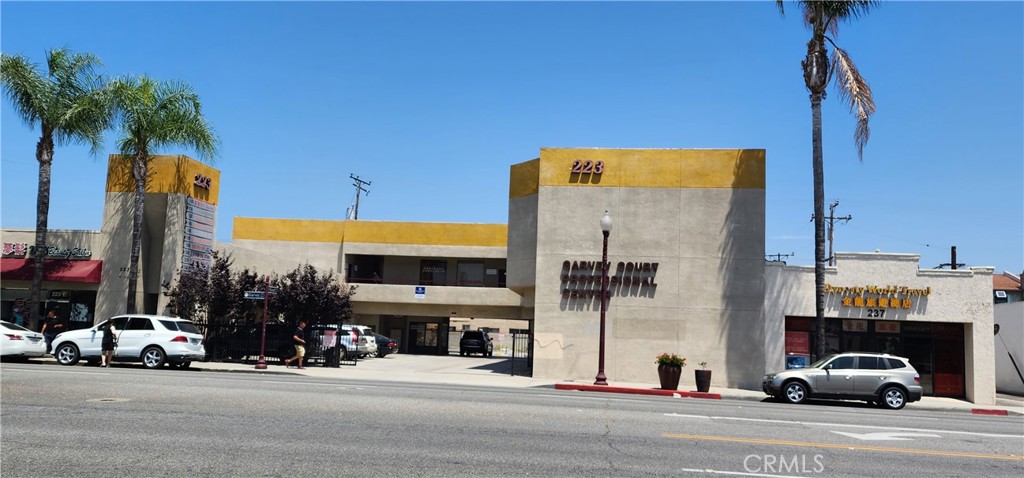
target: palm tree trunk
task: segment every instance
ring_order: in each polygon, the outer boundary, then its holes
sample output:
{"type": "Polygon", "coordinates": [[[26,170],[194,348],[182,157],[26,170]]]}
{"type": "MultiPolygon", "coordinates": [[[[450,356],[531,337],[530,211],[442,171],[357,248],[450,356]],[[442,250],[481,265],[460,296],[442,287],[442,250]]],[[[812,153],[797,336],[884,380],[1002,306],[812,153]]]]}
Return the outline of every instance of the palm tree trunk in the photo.
{"type": "Polygon", "coordinates": [[[824,291],[825,271],[825,238],[823,164],[822,131],[821,109],[822,93],[811,92],[812,122],[812,137],[813,175],[814,189],[813,193],[814,209],[815,241],[815,313],[816,349],[817,359],[825,356],[825,332],[824,309],[825,295],[824,291]]]}
{"type": "Polygon", "coordinates": [[[44,269],[44,262],[47,252],[48,212],[49,208],[51,177],[51,169],[54,150],[53,135],[48,133],[44,127],[43,133],[37,144],[36,158],[39,164],[39,175],[37,197],[37,216],[35,240],[35,244],[32,255],[33,262],[33,274],[28,311],[27,323],[32,330],[37,330],[38,324],[44,269]]]}
{"type": "Polygon", "coordinates": [[[139,272],[139,261],[141,253],[142,229],[144,214],[144,205],[146,181],[148,165],[148,154],[141,154],[133,157],[132,171],[135,182],[135,189],[132,234],[132,242],[129,265],[128,290],[126,313],[131,314],[137,313],[136,304],[137,287],[139,272]]]}

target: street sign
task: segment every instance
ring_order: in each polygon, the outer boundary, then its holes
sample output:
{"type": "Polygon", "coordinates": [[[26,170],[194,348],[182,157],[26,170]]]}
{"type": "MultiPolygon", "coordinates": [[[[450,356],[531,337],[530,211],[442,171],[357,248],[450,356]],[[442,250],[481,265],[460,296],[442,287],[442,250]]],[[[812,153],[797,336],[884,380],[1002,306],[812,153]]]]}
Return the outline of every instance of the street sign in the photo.
{"type": "Polygon", "coordinates": [[[262,291],[244,291],[244,299],[252,299],[263,300],[265,297],[265,293],[262,291]]]}

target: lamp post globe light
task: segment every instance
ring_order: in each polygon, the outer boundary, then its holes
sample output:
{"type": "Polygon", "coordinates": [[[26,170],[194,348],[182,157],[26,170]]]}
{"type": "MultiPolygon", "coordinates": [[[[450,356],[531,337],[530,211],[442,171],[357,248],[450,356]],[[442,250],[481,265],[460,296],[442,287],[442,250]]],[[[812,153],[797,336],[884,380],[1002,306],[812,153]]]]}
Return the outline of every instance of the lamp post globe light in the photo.
{"type": "Polygon", "coordinates": [[[594,385],[608,385],[607,379],[604,371],[605,353],[605,322],[608,294],[608,271],[607,262],[608,240],[612,227],[612,220],[607,209],[600,221],[603,238],[602,258],[601,267],[601,284],[600,325],[599,360],[598,368],[598,372],[595,378],[594,385]]]}

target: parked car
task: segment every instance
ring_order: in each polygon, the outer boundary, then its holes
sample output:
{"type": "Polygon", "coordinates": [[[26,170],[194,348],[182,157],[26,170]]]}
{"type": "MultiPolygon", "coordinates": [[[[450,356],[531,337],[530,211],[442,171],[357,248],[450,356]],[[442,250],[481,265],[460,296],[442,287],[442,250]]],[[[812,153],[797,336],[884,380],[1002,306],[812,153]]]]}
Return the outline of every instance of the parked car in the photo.
{"type": "Polygon", "coordinates": [[[47,353],[46,344],[41,333],[35,332],[16,324],[5,321],[0,321],[0,333],[2,333],[2,337],[0,337],[0,355],[4,358],[15,358],[42,357],[47,353]]]}
{"type": "Polygon", "coordinates": [[[376,333],[369,327],[362,325],[352,325],[351,328],[358,331],[360,338],[365,340],[366,352],[359,358],[364,358],[368,356],[373,356],[377,354],[378,350],[378,346],[376,342],[376,333]]]}
{"type": "Polygon", "coordinates": [[[376,333],[374,337],[378,348],[376,353],[377,357],[384,357],[389,354],[397,353],[399,346],[397,342],[390,338],[376,333]]]}
{"type": "Polygon", "coordinates": [[[891,409],[902,409],[907,403],[920,400],[923,392],[919,374],[906,358],[876,353],[841,353],[827,356],[805,368],[793,369],[764,375],[762,382],[763,391],[772,397],[796,404],[810,398],[862,400],[891,409]]]}
{"type": "Polygon", "coordinates": [[[342,325],[339,332],[337,324],[315,324],[310,328],[315,344],[323,350],[323,354],[328,356],[333,354],[332,350],[338,343],[342,347],[341,356],[342,360],[347,357],[350,360],[355,357],[363,358],[368,354],[367,339],[356,329],[351,325],[342,325]],[[325,330],[334,330],[336,338],[333,343],[323,340],[325,330]]]}
{"type": "Polygon", "coordinates": [[[483,356],[487,357],[492,356],[493,350],[492,339],[486,331],[480,330],[463,331],[459,344],[460,356],[463,356],[474,353],[479,353],[483,356]]]}
{"type": "Polygon", "coordinates": [[[82,359],[92,362],[98,361],[101,355],[102,329],[108,322],[112,321],[117,332],[117,342],[113,357],[113,361],[141,362],[148,368],[159,368],[166,363],[177,368],[187,368],[193,360],[202,360],[206,354],[203,336],[191,321],[173,317],[150,315],[124,315],[114,317],[90,328],[74,330],[58,334],[53,341],[54,354],[61,365],[75,365],[82,359]]]}

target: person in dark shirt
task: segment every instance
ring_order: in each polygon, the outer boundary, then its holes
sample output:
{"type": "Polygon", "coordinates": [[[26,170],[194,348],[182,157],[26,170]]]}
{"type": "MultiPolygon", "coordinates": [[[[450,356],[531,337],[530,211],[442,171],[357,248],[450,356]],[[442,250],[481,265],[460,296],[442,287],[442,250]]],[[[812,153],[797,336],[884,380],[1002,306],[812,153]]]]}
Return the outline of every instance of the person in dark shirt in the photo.
{"type": "Polygon", "coordinates": [[[297,368],[303,369],[303,358],[305,353],[305,349],[304,347],[306,343],[305,339],[304,330],[306,323],[304,320],[300,320],[292,338],[294,343],[295,351],[295,356],[285,360],[284,363],[287,368],[293,360],[297,360],[298,362],[297,368]]]}
{"type": "Polygon", "coordinates": [[[116,346],[116,340],[117,332],[113,324],[113,320],[108,320],[102,328],[101,357],[101,367],[108,367],[111,363],[113,355],[113,352],[116,346]]]}
{"type": "Polygon", "coordinates": [[[57,315],[54,310],[50,310],[47,314],[41,332],[43,334],[46,344],[47,354],[51,353],[53,339],[59,334],[67,330],[66,325],[57,315]]]}

